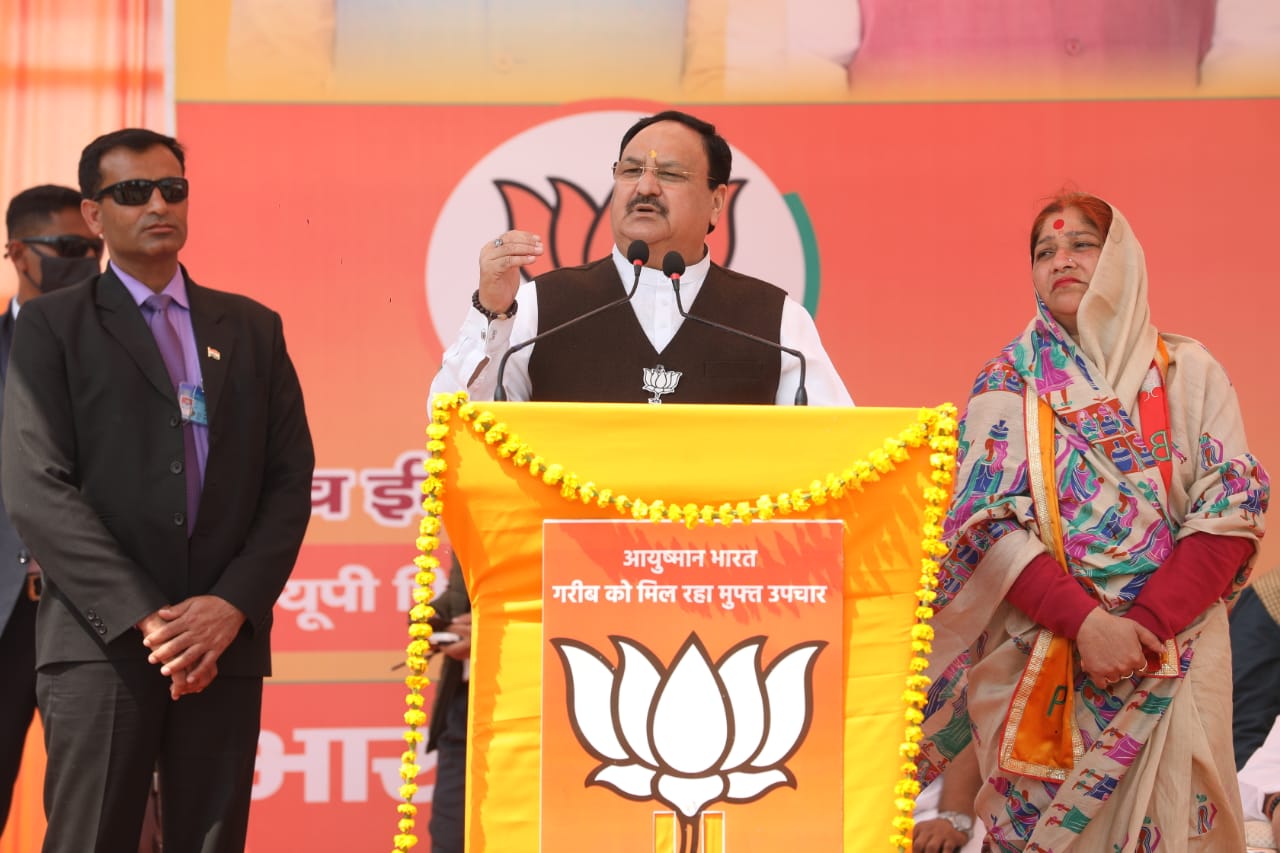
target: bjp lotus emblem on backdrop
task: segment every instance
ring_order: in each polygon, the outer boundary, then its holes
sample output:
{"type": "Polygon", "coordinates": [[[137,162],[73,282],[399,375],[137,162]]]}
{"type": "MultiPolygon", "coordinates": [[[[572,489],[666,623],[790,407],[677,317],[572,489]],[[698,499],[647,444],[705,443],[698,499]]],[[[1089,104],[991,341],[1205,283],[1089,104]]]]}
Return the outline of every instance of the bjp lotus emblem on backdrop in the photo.
{"type": "Polygon", "coordinates": [[[621,797],[637,801],[656,800],[674,811],[679,826],[678,851],[699,851],[703,812],[717,802],[743,804],[758,800],[779,786],[797,787],[798,781],[785,764],[805,741],[813,716],[813,669],[825,641],[803,642],[786,650],[762,668],[763,636],[740,642],[714,663],[696,632],[688,637],[668,667],[636,640],[617,636],[610,637],[618,655],[616,667],[597,649],[570,639],[551,639],[565,670],[570,724],[582,748],[600,764],[586,777],[586,784],[610,788],[621,797]]]}
{"type": "MultiPolygon", "coordinates": [[[[476,258],[482,244],[510,228],[541,234],[547,252],[522,272],[526,281],[556,267],[577,265],[607,256],[614,245],[608,210],[613,185],[610,166],[616,158],[621,135],[639,118],[665,108],[656,104],[652,109],[589,111],[547,121],[507,139],[479,160],[457,184],[440,212],[431,235],[426,258],[426,293],[431,323],[441,343],[453,341],[467,311],[477,273],[476,258]]],[[[780,286],[813,313],[817,307],[820,272],[815,238],[799,196],[781,193],[769,178],[745,153],[734,147],[733,174],[723,216],[707,240],[713,261],[780,286]]]]}

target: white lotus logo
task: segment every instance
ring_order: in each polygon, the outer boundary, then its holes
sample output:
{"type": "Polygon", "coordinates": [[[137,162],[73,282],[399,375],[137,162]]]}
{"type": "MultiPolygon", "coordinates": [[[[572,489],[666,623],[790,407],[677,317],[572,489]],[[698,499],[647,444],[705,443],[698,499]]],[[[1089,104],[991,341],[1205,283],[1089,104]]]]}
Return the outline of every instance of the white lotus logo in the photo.
{"type": "Polygon", "coordinates": [[[783,652],[765,670],[760,667],[764,637],[755,637],[738,644],[714,665],[699,637],[692,633],[665,670],[654,654],[628,637],[610,637],[619,657],[616,669],[598,650],[569,639],[551,640],[565,667],[571,725],[583,748],[602,763],[587,776],[587,785],[606,785],[630,800],[658,800],[676,811],[681,829],[681,850],[698,850],[699,814],[714,802],[746,803],[783,784],[796,788],[796,779],[784,765],[804,741],[812,719],[812,671],[825,640],[801,643],[783,652]]]}

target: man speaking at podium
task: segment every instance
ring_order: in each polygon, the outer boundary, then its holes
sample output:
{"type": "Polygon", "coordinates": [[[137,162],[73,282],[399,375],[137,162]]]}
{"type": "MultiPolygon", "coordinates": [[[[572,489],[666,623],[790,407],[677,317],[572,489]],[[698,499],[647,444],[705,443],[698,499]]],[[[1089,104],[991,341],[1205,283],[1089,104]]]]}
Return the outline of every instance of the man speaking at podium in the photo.
{"type": "MultiPolygon", "coordinates": [[[[520,266],[533,263],[544,251],[540,235],[511,230],[485,244],[480,255],[480,282],[458,340],[446,351],[431,394],[467,390],[471,398],[587,402],[790,404],[810,398],[816,405],[849,406],[853,402],[826,354],[810,315],[778,287],[713,264],[704,240],[724,212],[732,157],[729,146],[711,124],[684,113],[669,110],[637,121],[622,137],[609,212],[615,243],[612,255],[586,265],[551,272],[521,286],[520,266]],[[495,396],[505,355],[501,394],[495,396]]],[[[465,772],[465,732],[450,731],[450,726],[465,726],[468,690],[457,684],[462,664],[448,659],[443,679],[454,686],[439,693],[432,721],[433,742],[439,744],[436,793],[430,827],[433,853],[459,853],[463,849],[462,802],[465,772]]]]}
{"type": "Polygon", "coordinates": [[[724,213],[732,158],[729,146],[712,125],[682,112],[667,111],[640,120],[623,135],[614,175],[610,216],[615,245],[611,256],[582,266],[551,271],[521,286],[520,267],[533,263],[545,252],[540,235],[511,230],[488,242],[480,252],[480,282],[458,340],[446,352],[431,393],[467,390],[473,399],[597,402],[788,404],[809,398],[816,405],[853,405],[822,344],[811,316],[780,288],[712,264],[704,239],[724,213]],[[508,356],[499,390],[498,375],[504,355],[508,356]]]}

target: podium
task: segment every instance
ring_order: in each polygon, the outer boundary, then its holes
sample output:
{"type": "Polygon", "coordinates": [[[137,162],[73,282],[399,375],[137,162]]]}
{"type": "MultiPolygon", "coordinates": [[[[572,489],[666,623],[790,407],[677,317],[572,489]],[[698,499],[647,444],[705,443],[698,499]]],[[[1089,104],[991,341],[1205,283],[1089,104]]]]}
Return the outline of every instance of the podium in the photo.
{"type": "MultiPolygon", "coordinates": [[[[547,519],[646,520],[683,531],[704,523],[742,525],[764,518],[836,520],[843,524],[843,610],[838,653],[842,702],[843,850],[892,850],[901,840],[903,749],[910,698],[921,686],[910,674],[913,655],[922,651],[918,623],[926,550],[936,551],[954,445],[954,409],[741,407],[468,402],[463,394],[434,400],[423,547],[435,547],[434,517],[441,519],[465,572],[474,608],[467,791],[468,851],[539,851],[543,660],[542,526],[547,519]]],[[[622,828],[608,845],[584,841],[582,849],[653,850],[649,826],[634,839],[622,828]]],[[[731,823],[724,849],[751,850],[749,842],[733,840],[731,823]]]]}

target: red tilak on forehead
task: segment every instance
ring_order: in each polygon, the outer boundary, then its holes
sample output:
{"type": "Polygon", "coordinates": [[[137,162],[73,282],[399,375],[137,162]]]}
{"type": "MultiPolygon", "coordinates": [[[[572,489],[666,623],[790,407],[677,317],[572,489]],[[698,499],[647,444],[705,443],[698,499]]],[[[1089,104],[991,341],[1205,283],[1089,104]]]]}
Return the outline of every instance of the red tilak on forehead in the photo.
{"type": "Polygon", "coordinates": [[[1059,230],[1063,228],[1065,223],[1063,219],[1059,218],[1053,222],[1053,228],[1059,230]]]}

